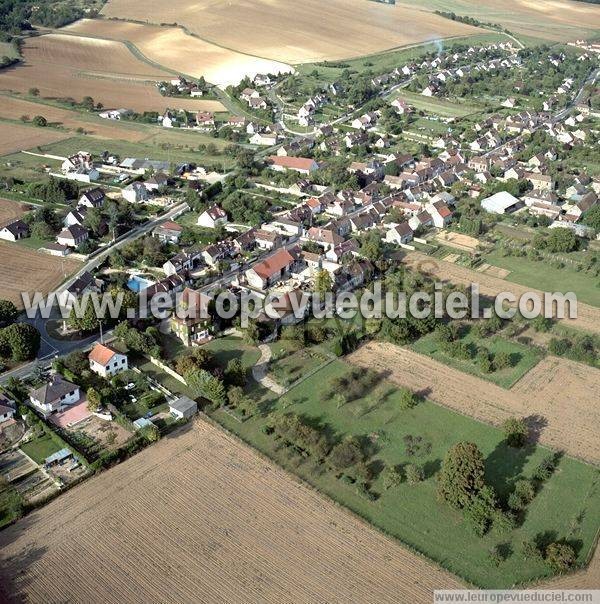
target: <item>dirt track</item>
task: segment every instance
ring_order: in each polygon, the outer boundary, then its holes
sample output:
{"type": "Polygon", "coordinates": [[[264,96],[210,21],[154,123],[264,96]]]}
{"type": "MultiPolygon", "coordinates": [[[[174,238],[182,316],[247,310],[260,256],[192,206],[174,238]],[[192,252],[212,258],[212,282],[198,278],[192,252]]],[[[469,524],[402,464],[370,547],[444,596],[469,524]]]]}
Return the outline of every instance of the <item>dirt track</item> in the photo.
{"type": "Polygon", "coordinates": [[[389,344],[370,342],[348,357],[349,361],[359,366],[389,373],[390,380],[420,393],[433,401],[485,422],[498,425],[510,416],[530,417],[530,425],[539,432],[541,443],[593,463],[600,464],[600,402],[597,395],[600,390],[600,370],[555,357],[545,358],[511,389],[507,390],[474,376],[469,375],[405,348],[389,344]]]}
{"type": "Polygon", "coordinates": [[[186,602],[398,602],[431,604],[433,588],[460,588],[459,581],[371,528],[260,457],[255,451],[200,419],[195,424],[69,492],[0,533],[0,583],[30,603],[69,602],[107,603],[186,602]]]}
{"type": "MultiPolygon", "coordinates": [[[[418,252],[411,252],[402,260],[407,266],[430,274],[444,281],[464,285],[474,282],[478,283],[481,295],[494,296],[501,292],[510,291],[518,297],[527,292],[535,292],[542,295],[541,291],[533,288],[524,286],[483,273],[427,256],[418,252]]],[[[570,326],[593,333],[600,334],[600,309],[589,305],[578,302],[577,306],[578,314],[577,319],[563,319],[570,326]]]]}

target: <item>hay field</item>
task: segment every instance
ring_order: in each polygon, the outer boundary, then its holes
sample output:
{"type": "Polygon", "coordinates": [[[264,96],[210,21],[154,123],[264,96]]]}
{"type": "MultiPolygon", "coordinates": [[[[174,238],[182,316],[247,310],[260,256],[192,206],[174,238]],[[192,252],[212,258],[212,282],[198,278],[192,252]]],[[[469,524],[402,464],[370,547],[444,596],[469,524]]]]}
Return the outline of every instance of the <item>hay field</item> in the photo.
{"type": "MultiPolygon", "coordinates": [[[[419,252],[412,252],[403,258],[403,262],[414,270],[421,271],[436,277],[442,281],[458,284],[469,285],[474,282],[478,284],[481,295],[494,296],[501,292],[511,291],[517,298],[527,292],[534,292],[541,296],[543,292],[534,288],[525,286],[493,276],[487,273],[478,272],[462,266],[441,260],[435,259],[419,252]]],[[[600,334],[600,309],[578,301],[577,306],[577,319],[562,319],[567,325],[596,334],[600,334]]]]}
{"type": "Polygon", "coordinates": [[[202,419],[197,420],[125,462],[71,490],[0,533],[0,582],[16,601],[21,597],[31,604],[53,602],[242,602],[409,602],[418,604],[431,602],[433,588],[459,588],[459,581],[419,556],[414,555],[298,481],[248,447],[202,419]]]}
{"type": "Polygon", "coordinates": [[[352,364],[388,373],[391,381],[416,391],[433,401],[484,422],[499,425],[508,418],[514,416],[527,417],[531,426],[539,432],[540,440],[543,444],[596,464],[600,464],[600,402],[597,397],[600,387],[600,370],[559,358],[549,357],[544,359],[508,391],[480,378],[464,373],[406,348],[384,343],[369,342],[347,357],[352,364]]]}
{"type": "MultiPolygon", "coordinates": [[[[106,39],[131,42],[146,58],[169,69],[195,77],[204,76],[208,82],[224,87],[230,84],[237,84],[246,76],[253,77],[258,73],[288,73],[292,68],[285,63],[260,58],[236,52],[205,41],[197,37],[186,34],[182,29],[175,27],[157,27],[122,21],[84,19],[68,26],[63,30],[76,34],[98,36],[106,39]]],[[[247,35],[252,37],[252,32],[245,30],[247,35]]]]}
{"type": "MultiPolygon", "coordinates": [[[[419,0],[420,7],[431,10],[452,11],[459,15],[467,15],[483,21],[499,24],[514,33],[556,41],[569,41],[577,38],[593,36],[600,28],[600,11],[597,5],[569,0],[455,0],[450,4],[445,0],[419,0]]],[[[415,5],[408,0],[396,0],[407,7],[415,5]]]]}
{"type": "MultiPolygon", "coordinates": [[[[55,142],[68,137],[68,133],[46,128],[40,128],[4,122],[0,122],[0,156],[7,155],[37,146],[55,142]]],[[[3,101],[0,97],[0,108],[2,105],[3,101]]]]}
{"type": "Polygon", "coordinates": [[[178,23],[207,41],[244,53],[290,63],[300,63],[356,57],[379,52],[392,48],[439,38],[480,33],[480,29],[452,22],[420,10],[414,6],[393,6],[365,0],[302,0],[232,0],[228,2],[216,2],[212,0],[177,0],[145,3],[140,0],[109,0],[102,10],[105,16],[159,23],[178,23]]]}
{"type": "MultiPolygon", "coordinates": [[[[16,120],[25,115],[32,119],[37,115],[43,115],[52,126],[59,126],[71,130],[75,130],[81,127],[88,134],[105,138],[129,140],[134,142],[146,137],[148,133],[124,123],[115,124],[114,122],[91,116],[89,121],[86,115],[76,111],[72,111],[53,106],[4,95],[0,95],[0,118],[16,120]]],[[[47,131],[37,127],[33,132],[47,131]]],[[[65,132],[60,138],[65,138],[71,135],[65,132]]],[[[29,147],[21,147],[22,150],[29,147]]]]}
{"type": "Polygon", "coordinates": [[[58,34],[49,34],[27,39],[22,49],[24,64],[0,72],[0,90],[27,92],[33,85],[39,89],[41,96],[56,98],[72,97],[77,101],[88,95],[108,108],[126,107],[139,111],[151,110],[162,111],[168,107],[203,110],[205,101],[186,98],[167,98],[160,95],[154,83],[159,80],[170,79],[171,74],[137,59],[124,44],[115,41],[58,34]]]}
{"type": "Polygon", "coordinates": [[[55,257],[11,242],[0,241],[0,292],[2,292],[2,298],[10,300],[19,308],[23,308],[21,292],[28,292],[32,295],[36,291],[46,294],[54,289],[68,276],[81,267],[81,263],[75,259],[55,257]]]}

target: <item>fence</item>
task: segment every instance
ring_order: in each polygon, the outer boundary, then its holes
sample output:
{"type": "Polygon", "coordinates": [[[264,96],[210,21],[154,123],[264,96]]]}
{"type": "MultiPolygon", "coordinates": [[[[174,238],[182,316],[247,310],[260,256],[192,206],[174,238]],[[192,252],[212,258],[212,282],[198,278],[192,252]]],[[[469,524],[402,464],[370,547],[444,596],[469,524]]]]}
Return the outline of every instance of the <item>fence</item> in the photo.
{"type": "Polygon", "coordinates": [[[166,373],[180,382],[187,386],[187,383],[183,377],[167,365],[158,359],[154,358],[155,357],[150,356],[150,361],[159,368],[166,373]]]}

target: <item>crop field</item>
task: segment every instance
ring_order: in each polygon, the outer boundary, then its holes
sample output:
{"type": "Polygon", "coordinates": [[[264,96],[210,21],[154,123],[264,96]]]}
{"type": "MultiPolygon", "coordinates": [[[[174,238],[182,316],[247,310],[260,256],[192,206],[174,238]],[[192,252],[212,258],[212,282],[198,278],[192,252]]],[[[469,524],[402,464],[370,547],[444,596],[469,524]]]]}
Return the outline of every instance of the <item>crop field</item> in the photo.
{"type": "Polygon", "coordinates": [[[600,463],[600,443],[597,437],[600,426],[600,405],[596,397],[600,387],[600,370],[554,357],[545,358],[509,390],[403,347],[373,342],[362,347],[349,357],[349,361],[359,366],[385,372],[391,381],[419,392],[433,401],[484,422],[499,425],[509,417],[527,417],[532,428],[539,433],[540,442],[596,464],[600,463]]]}
{"type": "MultiPolygon", "coordinates": [[[[279,61],[259,58],[231,50],[187,34],[179,27],[159,27],[128,22],[109,20],[94,20],[84,19],[66,27],[65,31],[82,35],[88,35],[131,43],[145,59],[179,73],[194,77],[204,76],[208,82],[221,86],[236,84],[246,76],[253,77],[258,73],[274,73],[287,72],[292,69],[286,64],[279,61]]],[[[153,16],[163,8],[159,3],[151,8],[153,16]]],[[[248,37],[253,37],[245,25],[244,30],[248,37]]],[[[146,4],[146,11],[150,10],[146,4]]]]}
{"type": "MultiPolygon", "coordinates": [[[[51,143],[66,138],[68,134],[57,130],[38,128],[31,126],[0,122],[0,156],[12,154],[18,151],[31,148],[35,146],[51,143]]],[[[2,105],[4,96],[0,100],[0,108],[2,105]]]]}
{"type": "Polygon", "coordinates": [[[109,0],[102,10],[104,16],[161,23],[178,23],[203,39],[223,47],[252,55],[290,63],[302,63],[362,56],[401,46],[454,36],[481,33],[480,29],[446,20],[441,17],[411,7],[387,5],[363,0],[329,0],[325,3],[315,0],[259,0],[252,3],[240,0],[224,3],[211,0],[174,0],[168,3],[160,2],[143,3],[139,0],[109,0]]]}
{"type": "Polygon", "coordinates": [[[61,258],[42,253],[10,242],[0,241],[0,288],[3,298],[10,300],[16,304],[19,309],[23,307],[21,292],[39,292],[46,294],[57,286],[81,265],[79,261],[69,258],[61,258]]]}
{"type": "Polygon", "coordinates": [[[21,217],[25,213],[25,209],[17,202],[5,199],[0,198],[0,227],[16,219],[21,217]]]}
{"type": "MultiPolygon", "coordinates": [[[[122,138],[126,140],[135,141],[147,136],[147,133],[133,125],[122,123],[116,124],[111,121],[91,116],[87,116],[81,112],[68,110],[45,103],[34,102],[20,98],[4,95],[0,97],[0,118],[18,120],[24,115],[30,120],[39,115],[45,117],[51,126],[74,130],[81,128],[88,134],[105,138],[122,138]]],[[[35,128],[33,132],[40,132],[41,128],[35,128]]],[[[69,134],[63,133],[62,138],[66,138],[69,134]]],[[[29,147],[21,147],[22,150],[29,147]]]]}
{"type": "Polygon", "coordinates": [[[168,107],[178,109],[203,110],[205,101],[187,98],[167,98],[159,94],[154,82],[170,78],[171,74],[161,69],[150,65],[135,57],[125,45],[115,41],[61,34],[49,34],[33,38],[28,38],[22,48],[24,64],[0,72],[0,90],[27,92],[33,85],[39,89],[42,96],[59,99],[69,97],[81,102],[83,97],[90,96],[108,108],[126,107],[138,111],[151,110],[162,111],[168,107]]]}
{"type": "Polygon", "coordinates": [[[400,592],[416,604],[431,602],[433,588],[459,588],[458,580],[374,530],[296,480],[245,445],[203,420],[198,420],[127,461],[77,487],[0,533],[0,600],[4,590],[31,603],[70,601],[180,602],[194,600],[199,593],[207,601],[318,602],[374,601],[395,603],[400,592]]]}
{"type": "MultiPolygon", "coordinates": [[[[569,287],[573,290],[573,280],[579,275],[573,271],[567,271],[568,275],[559,280],[562,270],[550,268],[541,263],[529,263],[537,267],[537,271],[531,270],[528,274],[527,280],[532,285],[528,287],[522,284],[524,280],[520,280],[520,284],[513,282],[514,272],[509,273],[509,281],[484,273],[480,273],[459,265],[430,257],[418,252],[412,252],[403,259],[405,264],[415,270],[427,273],[437,277],[445,282],[468,285],[475,282],[479,285],[480,293],[485,296],[495,296],[501,292],[510,291],[518,297],[527,292],[534,292],[541,295],[542,291],[535,288],[548,287],[544,291],[567,291],[564,283],[569,283],[569,287]],[[534,281],[534,279],[544,278],[544,284],[534,281]],[[548,278],[554,279],[550,284],[548,278]]],[[[568,326],[594,333],[600,334],[600,308],[596,308],[600,303],[597,292],[592,298],[585,297],[586,302],[594,303],[595,307],[577,300],[577,319],[562,319],[568,326]]],[[[585,291],[591,292],[593,288],[591,279],[587,276],[588,287],[585,291]]],[[[512,265],[508,266],[503,267],[511,270],[512,265]]],[[[574,291],[580,297],[578,290],[574,291]]],[[[514,260],[523,260],[516,257],[514,260]]]]}
{"type": "MultiPolygon", "coordinates": [[[[600,27],[600,12],[595,5],[582,2],[563,0],[456,0],[450,4],[445,0],[422,0],[419,4],[422,9],[449,11],[472,17],[481,21],[498,24],[516,34],[556,41],[569,41],[594,35],[600,27]]],[[[407,0],[396,0],[400,5],[415,6],[407,0]]]]}

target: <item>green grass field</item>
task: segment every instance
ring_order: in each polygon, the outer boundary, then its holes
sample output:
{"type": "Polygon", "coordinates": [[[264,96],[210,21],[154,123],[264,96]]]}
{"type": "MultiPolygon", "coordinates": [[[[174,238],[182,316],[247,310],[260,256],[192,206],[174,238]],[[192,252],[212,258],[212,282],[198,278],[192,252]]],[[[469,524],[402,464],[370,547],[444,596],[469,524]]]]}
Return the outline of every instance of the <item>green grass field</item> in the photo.
{"type": "Polygon", "coordinates": [[[249,368],[256,364],[260,357],[260,351],[255,346],[247,344],[239,337],[231,336],[216,338],[204,345],[203,348],[214,354],[216,362],[225,369],[229,361],[235,359],[240,359],[244,367],[249,368]]]}
{"type": "Polygon", "coordinates": [[[505,279],[518,284],[549,292],[562,292],[573,291],[580,302],[600,307],[600,283],[598,279],[582,272],[578,272],[571,268],[554,268],[547,262],[534,261],[524,258],[508,256],[504,257],[499,251],[495,250],[485,255],[484,261],[492,265],[512,271],[505,279]]]}
{"type": "Polygon", "coordinates": [[[437,500],[435,475],[447,450],[458,441],[468,440],[478,445],[486,460],[486,479],[496,490],[501,500],[505,500],[517,478],[531,476],[533,469],[550,453],[545,448],[532,446],[524,449],[508,449],[499,430],[426,401],[409,410],[399,409],[397,389],[384,382],[371,389],[367,395],[338,408],[328,395],[328,385],[333,377],[346,373],[350,367],[342,361],[334,361],[277,400],[267,399],[262,403],[264,413],[241,423],[222,411],[213,412],[213,416],[226,427],[285,467],[382,530],[476,585],[489,588],[505,588],[547,575],[548,571],[542,562],[523,559],[521,543],[527,539],[564,538],[573,543],[581,565],[588,559],[600,521],[599,473],[597,469],[568,458],[562,458],[556,472],[541,488],[518,527],[500,535],[493,530],[483,538],[476,537],[459,514],[437,500]],[[389,490],[384,490],[379,477],[374,480],[371,488],[379,497],[374,501],[369,500],[352,485],[338,479],[321,465],[313,463],[310,459],[293,454],[264,432],[266,411],[284,408],[325,426],[335,440],[351,434],[368,438],[374,452],[369,461],[375,470],[383,464],[389,465],[415,463],[423,467],[427,479],[413,487],[406,483],[389,490]],[[509,557],[497,567],[488,559],[489,550],[501,543],[509,557]],[[408,454],[403,440],[408,435],[423,438],[422,453],[408,454]]]}
{"type": "Polygon", "coordinates": [[[418,93],[411,92],[403,89],[394,93],[391,98],[395,98],[399,97],[403,99],[408,103],[418,109],[444,117],[462,117],[476,113],[481,112],[483,107],[473,102],[457,103],[443,98],[431,97],[426,97],[418,93]]]}
{"type": "Polygon", "coordinates": [[[47,433],[41,436],[36,438],[31,441],[20,446],[21,450],[37,463],[42,465],[47,457],[60,450],[61,448],[47,433]]]}
{"type": "Polygon", "coordinates": [[[504,388],[509,388],[514,384],[538,363],[543,355],[537,350],[503,338],[499,336],[484,338],[477,338],[470,330],[461,340],[475,351],[479,347],[486,347],[493,356],[502,351],[510,355],[512,366],[488,373],[482,372],[476,361],[474,352],[473,358],[466,360],[454,358],[440,350],[439,343],[434,333],[428,334],[412,344],[411,348],[419,353],[427,355],[449,366],[492,382],[504,388]]]}

